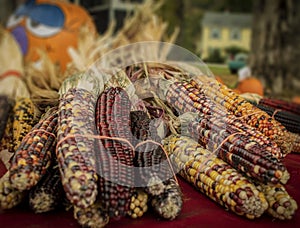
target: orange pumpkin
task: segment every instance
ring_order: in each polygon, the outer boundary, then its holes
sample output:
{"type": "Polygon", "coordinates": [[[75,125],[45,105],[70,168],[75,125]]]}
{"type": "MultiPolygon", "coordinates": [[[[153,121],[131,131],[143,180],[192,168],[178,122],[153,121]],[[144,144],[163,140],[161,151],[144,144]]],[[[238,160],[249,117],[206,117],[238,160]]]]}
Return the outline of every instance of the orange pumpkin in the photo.
{"type": "Polygon", "coordinates": [[[70,57],[67,52],[68,47],[72,46],[76,48],[78,40],[80,29],[84,24],[90,27],[91,35],[96,34],[95,25],[91,17],[84,8],[78,5],[70,3],[66,1],[52,0],[28,0],[15,11],[10,17],[8,21],[7,26],[18,42],[21,48],[26,61],[36,61],[40,58],[36,50],[39,49],[46,51],[52,61],[59,64],[62,70],[65,70],[67,64],[70,60],[70,57]]]}
{"type": "Polygon", "coordinates": [[[242,93],[255,93],[262,96],[264,95],[264,89],[263,85],[260,80],[254,77],[249,77],[239,82],[236,89],[242,93]]]}
{"type": "Polygon", "coordinates": [[[295,96],[292,98],[292,102],[299,104],[300,104],[300,96],[295,96]]]}

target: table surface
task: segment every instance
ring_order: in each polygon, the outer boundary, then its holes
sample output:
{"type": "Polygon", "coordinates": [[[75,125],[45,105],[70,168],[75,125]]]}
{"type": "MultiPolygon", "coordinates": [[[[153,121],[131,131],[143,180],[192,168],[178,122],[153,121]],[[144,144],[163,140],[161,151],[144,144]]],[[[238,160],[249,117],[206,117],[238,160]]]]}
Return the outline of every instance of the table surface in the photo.
{"type": "MultiPolygon", "coordinates": [[[[231,212],[226,210],[184,181],[183,179],[179,178],[179,182],[184,196],[184,203],[182,211],[178,218],[172,221],[167,221],[159,219],[155,214],[148,211],[143,217],[138,219],[124,218],[117,220],[111,220],[107,226],[108,227],[141,227],[145,226],[160,227],[217,227],[223,226],[228,227],[256,227],[254,228],[265,227],[279,228],[286,227],[300,227],[300,212],[298,208],[292,220],[288,220],[282,221],[266,215],[254,220],[250,220],[239,216],[231,212]]],[[[35,214],[22,206],[2,212],[0,212],[0,227],[3,228],[9,227],[36,228],[54,227],[58,228],[62,227],[67,228],[71,227],[76,228],[80,227],[76,221],[74,220],[71,212],[54,212],[42,214],[35,214]]],[[[291,153],[283,160],[291,176],[290,180],[286,183],[286,188],[289,193],[297,202],[300,207],[300,154],[295,154],[291,153]]]]}

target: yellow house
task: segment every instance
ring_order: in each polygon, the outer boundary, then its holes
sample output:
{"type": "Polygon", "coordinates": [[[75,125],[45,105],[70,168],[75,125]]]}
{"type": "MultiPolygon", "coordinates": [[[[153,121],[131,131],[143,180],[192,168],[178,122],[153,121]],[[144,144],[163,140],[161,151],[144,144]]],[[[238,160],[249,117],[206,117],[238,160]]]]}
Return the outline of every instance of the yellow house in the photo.
{"type": "Polygon", "coordinates": [[[214,50],[219,50],[222,56],[225,56],[225,51],[224,51],[226,47],[234,46],[242,48],[246,50],[250,50],[251,42],[251,36],[252,16],[251,14],[233,13],[224,12],[224,13],[208,12],[204,14],[202,22],[202,33],[201,58],[204,59],[208,57],[214,50]]]}

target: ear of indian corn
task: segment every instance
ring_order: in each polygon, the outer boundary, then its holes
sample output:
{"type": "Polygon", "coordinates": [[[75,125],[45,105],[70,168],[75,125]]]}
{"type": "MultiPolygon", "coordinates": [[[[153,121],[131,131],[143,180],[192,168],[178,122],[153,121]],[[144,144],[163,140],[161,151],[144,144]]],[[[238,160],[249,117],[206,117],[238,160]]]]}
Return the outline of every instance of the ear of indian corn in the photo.
{"type": "Polygon", "coordinates": [[[133,171],[133,156],[134,152],[131,144],[132,138],[130,130],[130,116],[131,103],[126,91],[119,87],[109,87],[98,98],[96,109],[96,124],[98,133],[101,138],[99,141],[99,150],[97,153],[97,163],[99,178],[99,199],[102,203],[104,211],[107,211],[110,217],[116,217],[125,216],[129,209],[131,196],[133,193],[134,180],[133,171]]]}
{"type": "Polygon", "coordinates": [[[56,154],[63,184],[68,200],[73,204],[79,207],[85,208],[91,205],[95,202],[98,193],[97,188],[97,179],[95,153],[96,148],[94,140],[88,136],[96,134],[96,129],[94,121],[96,100],[96,96],[89,91],[81,88],[70,88],[60,96],[58,111],[58,126],[56,154]]]}
{"type": "Polygon", "coordinates": [[[39,180],[43,177],[48,167],[51,165],[55,151],[56,140],[57,126],[58,117],[57,108],[55,107],[50,109],[49,109],[36,125],[33,127],[23,139],[20,145],[14,154],[12,158],[11,164],[9,169],[10,171],[10,180],[13,186],[21,191],[28,190],[37,184],[39,180]]]}
{"type": "Polygon", "coordinates": [[[46,173],[43,177],[29,192],[29,205],[31,209],[36,213],[43,213],[51,211],[56,209],[62,206],[62,202],[65,196],[63,188],[60,177],[60,172],[57,165],[49,168],[46,173]]]}
{"type": "Polygon", "coordinates": [[[282,162],[275,157],[280,157],[280,150],[277,145],[261,133],[242,122],[233,115],[226,115],[209,99],[195,89],[191,84],[183,82],[172,83],[166,94],[166,99],[173,108],[184,114],[180,116],[182,134],[187,134],[192,136],[195,140],[203,145],[212,152],[216,152],[217,156],[238,170],[249,176],[266,183],[277,183],[279,182],[286,183],[289,178],[289,174],[282,162]]]}
{"type": "Polygon", "coordinates": [[[258,104],[255,106],[269,114],[273,118],[279,122],[289,131],[295,133],[300,133],[300,115],[295,114],[288,111],[276,109],[272,107],[267,106],[267,105],[258,104]]]}
{"type": "Polygon", "coordinates": [[[259,217],[264,213],[268,206],[263,193],[259,192],[255,186],[245,177],[226,163],[218,158],[209,151],[203,148],[195,141],[188,137],[184,136],[171,135],[164,140],[164,145],[172,162],[181,176],[197,189],[222,206],[239,215],[252,219],[259,217]]]}
{"type": "Polygon", "coordinates": [[[0,95],[0,141],[1,141],[3,136],[5,132],[6,127],[9,117],[10,113],[12,109],[13,102],[6,96],[4,95],[0,95]]]}
{"type": "Polygon", "coordinates": [[[298,208],[297,202],[291,197],[283,185],[279,184],[274,185],[270,184],[254,183],[257,185],[257,189],[262,192],[263,192],[267,201],[269,205],[267,211],[267,213],[273,217],[281,220],[292,219],[295,214],[295,213],[298,208]]]}
{"type": "Polygon", "coordinates": [[[82,208],[75,206],[74,207],[73,215],[76,220],[82,227],[99,228],[104,227],[108,224],[109,220],[109,216],[108,215],[102,208],[101,204],[97,203],[95,203],[86,208],[82,208]]]}
{"type": "Polygon", "coordinates": [[[291,112],[299,116],[300,114],[300,105],[294,102],[287,101],[285,100],[273,98],[267,97],[262,97],[259,101],[258,103],[262,105],[269,106],[267,107],[272,107],[275,109],[283,110],[291,112]]]}
{"type": "Polygon", "coordinates": [[[13,110],[13,126],[13,131],[9,149],[10,152],[14,152],[17,150],[23,139],[31,129],[34,125],[36,120],[35,119],[35,106],[30,98],[24,97],[20,97],[22,98],[16,98],[15,104],[13,110]]]}
{"type": "Polygon", "coordinates": [[[148,194],[141,188],[136,188],[132,196],[131,197],[130,210],[129,208],[128,214],[130,217],[134,219],[142,217],[147,211],[148,209],[148,194]]]}
{"type": "Polygon", "coordinates": [[[12,186],[9,179],[9,173],[8,171],[5,175],[0,178],[0,210],[3,209],[3,210],[10,209],[16,206],[20,203],[22,202],[26,195],[26,192],[24,192],[20,191],[12,186]]]}
{"type": "Polygon", "coordinates": [[[291,152],[292,144],[293,142],[289,136],[289,133],[283,125],[271,117],[265,112],[256,107],[233,91],[226,86],[214,79],[203,76],[199,77],[195,77],[189,82],[198,89],[217,103],[221,105],[236,116],[240,118],[246,123],[251,126],[255,128],[274,141],[281,149],[284,156],[291,152]]]}
{"type": "Polygon", "coordinates": [[[206,95],[197,88],[188,82],[176,82],[169,86],[166,95],[166,99],[169,104],[180,114],[187,112],[191,112],[200,113],[208,117],[213,116],[220,119],[224,122],[223,126],[233,128],[236,130],[231,130],[231,133],[235,133],[237,131],[244,131],[251,137],[251,141],[254,141],[261,146],[278,158],[282,158],[283,156],[282,152],[278,146],[271,139],[267,137],[256,129],[250,126],[240,119],[226,111],[226,108],[216,103],[206,95]]]}
{"type": "Polygon", "coordinates": [[[136,186],[141,186],[145,187],[147,192],[151,195],[155,195],[159,194],[164,191],[165,185],[163,181],[173,177],[174,174],[167,159],[167,155],[163,150],[163,148],[160,142],[161,140],[157,133],[157,129],[150,128],[151,121],[150,117],[146,112],[138,110],[139,111],[133,111],[130,113],[131,123],[131,130],[133,135],[135,148],[134,165],[136,167],[135,172],[135,180],[136,186]]]}
{"type": "Polygon", "coordinates": [[[164,191],[161,193],[157,195],[152,196],[150,200],[151,206],[156,213],[161,217],[168,220],[174,220],[180,213],[182,209],[183,201],[183,196],[178,183],[177,184],[177,180],[173,178],[169,178],[168,180],[164,181],[164,191]]]}

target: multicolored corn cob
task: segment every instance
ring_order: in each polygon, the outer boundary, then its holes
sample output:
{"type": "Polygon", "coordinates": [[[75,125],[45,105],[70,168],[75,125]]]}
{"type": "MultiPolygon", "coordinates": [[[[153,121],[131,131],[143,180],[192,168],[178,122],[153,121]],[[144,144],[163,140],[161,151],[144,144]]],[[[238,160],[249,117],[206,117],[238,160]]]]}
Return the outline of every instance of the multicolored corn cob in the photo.
{"type": "Polygon", "coordinates": [[[8,171],[5,175],[0,178],[0,210],[3,209],[3,210],[10,209],[16,206],[20,203],[22,202],[26,195],[26,192],[24,192],[20,191],[12,186],[9,179],[9,173],[8,171]]]}
{"type": "Polygon", "coordinates": [[[269,214],[273,217],[281,220],[292,219],[295,214],[295,213],[298,208],[297,203],[289,194],[283,185],[279,184],[273,185],[267,185],[259,183],[256,183],[257,187],[258,190],[264,193],[266,199],[269,205],[267,210],[268,214],[269,214]]]}
{"type": "Polygon", "coordinates": [[[82,227],[99,228],[103,227],[107,225],[109,221],[109,217],[107,213],[103,210],[100,204],[96,203],[84,209],[76,206],[74,206],[74,217],[77,221],[82,227]]]}
{"type": "Polygon", "coordinates": [[[65,195],[61,181],[60,176],[60,172],[57,165],[49,168],[46,173],[36,186],[29,191],[29,205],[31,209],[36,213],[43,213],[51,211],[56,209],[62,206],[63,198],[64,200],[65,195]]]}
{"type": "Polygon", "coordinates": [[[66,86],[60,98],[58,110],[58,126],[56,154],[64,188],[67,197],[70,202],[78,207],[85,208],[92,205],[95,201],[98,193],[97,184],[96,162],[95,157],[96,146],[94,140],[94,139],[89,136],[96,134],[96,127],[94,122],[95,114],[96,96],[89,91],[79,88],[69,88],[66,86]]]}
{"type": "Polygon", "coordinates": [[[9,117],[10,114],[13,106],[13,102],[6,96],[4,95],[0,95],[0,141],[1,141],[4,134],[9,117]]]}
{"type": "Polygon", "coordinates": [[[246,123],[261,132],[275,142],[281,149],[284,156],[291,152],[291,146],[293,143],[290,138],[289,133],[282,124],[272,118],[265,112],[256,107],[223,84],[214,79],[204,76],[194,78],[190,81],[191,85],[207,96],[212,100],[233,114],[237,117],[242,119],[246,123]]]}
{"type": "Polygon", "coordinates": [[[166,95],[166,99],[169,104],[180,113],[186,113],[180,117],[182,134],[186,134],[190,135],[198,142],[205,146],[211,151],[216,152],[217,156],[238,170],[262,182],[278,183],[279,182],[286,183],[289,178],[289,174],[283,164],[275,157],[281,157],[280,150],[274,142],[255,129],[242,122],[233,115],[224,114],[212,101],[187,82],[176,82],[171,85],[168,90],[166,95]]]}
{"type": "Polygon", "coordinates": [[[12,158],[11,164],[9,169],[10,171],[10,181],[14,187],[21,191],[28,190],[35,186],[45,173],[47,169],[52,163],[52,159],[55,153],[56,139],[58,117],[57,108],[55,107],[50,109],[49,109],[36,125],[33,127],[23,139],[20,145],[12,158]]]}
{"type": "Polygon", "coordinates": [[[17,98],[13,109],[13,132],[9,148],[9,151],[14,153],[17,150],[23,139],[31,129],[34,125],[36,120],[35,119],[35,106],[30,98],[26,98],[21,97],[23,98],[17,98]]]}
{"type": "Polygon", "coordinates": [[[296,103],[279,99],[267,97],[264,97],[259,100],[259,104],[270,107],[272,107],[275,109],[277,109],[291,112],[299,116],[300,114],[300,105],[296,103]]]}
{"type": "Polygon", "coordinates": [[[116,217],[125,216],[129,210],[131,197],[133,193],[134,187],[133,162],[134,150],[131,144],[132,140],[132,136],[130,130],[130,115],[131,103],[127,94],[126,91],[119,87],[109,87],[98,98],[96,109],[96,124],[98,133],[101,138],[99,141],[99,151],[97,151],[97,163],[99,178],[99,198],[105,211],[107,211],[110,217],[116,217]]]}
{"type": "Polygon", "coordinates": [[[264,213],[268,206],[263,193],[258,191],[254,184],[253,184],[245,177],[226,163],[218,158],[209,151],[200,146],[197,142],[188,137],[172,135],[165,139],[164,140],[164,145],[172,162],[181,176],[197,189],[222,206],[239,215],[252,219],[259,217],[264,213]]]}
{"type": "Polygon", "coordinates": [[[134,219],[142,217],[146,212],[148,209],[148,195],[144,190],[139,188],[138,190],[137,188],[131,198],[130,209],[128,212],[128,215],[132,218],[134,219]]]}
{"type": "Polygon", "coordinates": [[[173,109],[175,109],[177,113],[182,114],[186,112],[190,112],[201,113],[207,116],[213,116],[222,120],[224,124],[222,126],[234,128],[236,130],[231,130],[231,133],[235,133],[235,131],[244,131],[251,137],[251,141],[254,141],[261,146],[264,146],[264,149],[268,151],[278,158],[282,158],[283,156],[282,152],[275,142],[274,142],[256,129],[246,124],[240,119],[233,115],[229,114],[224,107],[217,104],[204,94],[188,82],[176,82],[169,86],[166,96],[166,99],[173,109]]]}
{"type": "Polygon", "coordinates": [[[156,213],[161,217],[168,220],[174,220],[180,213],[182,209],[183,203],[183,196],[178,183],[176,179],[172,178],[168,179],[168,180],[164,181],[164,187],[165,185],[164,191],[160,194],[152,196],[150,201],[151,205],[151,206],[156,213]]]}
{"type": "Polygon", "coordinates": [[[255,106],[269,114],[273,118],[277,121],[281,123],[288,131],[295,133],[300,133],[300,115],[297,115],[288,111],[276,109],[272,107],[266,105],[260,104],[255,105],[255,106]]]}

